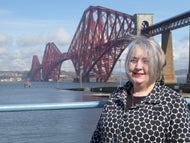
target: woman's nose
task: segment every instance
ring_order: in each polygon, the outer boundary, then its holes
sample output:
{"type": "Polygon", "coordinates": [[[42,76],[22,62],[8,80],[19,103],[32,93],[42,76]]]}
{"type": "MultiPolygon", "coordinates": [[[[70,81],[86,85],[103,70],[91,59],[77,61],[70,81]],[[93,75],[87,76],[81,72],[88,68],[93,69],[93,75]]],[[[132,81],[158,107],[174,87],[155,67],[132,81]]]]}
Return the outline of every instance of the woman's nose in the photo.
{"type": "Polygon", "coordinates": [[[143,66],[143,64],[139,59],[136,64],[136,68],[139,69],[141,69],[143,66]]]}

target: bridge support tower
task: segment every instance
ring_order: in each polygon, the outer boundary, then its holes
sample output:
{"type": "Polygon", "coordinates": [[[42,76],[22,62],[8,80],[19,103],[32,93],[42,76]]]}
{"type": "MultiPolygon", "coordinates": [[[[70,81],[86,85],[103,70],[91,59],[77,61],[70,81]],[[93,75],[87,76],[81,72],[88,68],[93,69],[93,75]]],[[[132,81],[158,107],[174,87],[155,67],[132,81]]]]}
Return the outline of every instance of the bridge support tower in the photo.
{"type": "MultiPolygon", "coordinates": [[[[190,83],[190,57],[189,59],[189,67],[187,75],[187,83],[190,83]]],[[[189,48],[189,50],[190,50],[190,49],[189,48]]],[[[190,53],[190,52],[189,51],[189,53],[190,53]]],[[[189,56],[190,56],[190,55],[189,54],[189,56]]]]}
{"type": "Polygon", "coordinates": [[[135,16],[135,33],[136,35],[140,35],[141,33],[142,27],[148,27],[153,25],[153,14],[149,14],[147,13],[143,14],[139,13],[141,14],[137,14],[133,15],[135,16]]]}
{"type": "MultiPolygon", "coordinates": [[[[166,58],[167,64],[164,69],[163,71],[164,73],[164,79],[166,83],[175,83],[177,82],[176,77],[174,70],[173,56],[172,39],[172,33],[169,31],[162,34],[162,48],[164,51],[166,55],[166,58]]],[[[135,14],[135,33],[136,35],[140,35],[141,33],[141,29],[144,28],[148,27],[153,25],[153,14],[135,14]]],[[[190,74],[189,75],[189,82],[190,80],[190,74]]],[[[151,38],[153,38],[152,36],[151,38]]],[[[190,73],[190,71],[188,72],[190,73]]]]}
{"type": "Polygon", "coordinates": [[[189,27],[189,64],[187,76],[187,83],[190,83],[190,25],[189,27]]]}
{"type": "Polygon", "coordinates": [[[169,31],[162,33],[162,48],[166,55],[166,65],[164,69],[163,68],[164,75],[164,79],[166,83],[175,83],[177,82],[175,73],[174,69],[173,56],[172,39],[172,33],[169,31]]]}

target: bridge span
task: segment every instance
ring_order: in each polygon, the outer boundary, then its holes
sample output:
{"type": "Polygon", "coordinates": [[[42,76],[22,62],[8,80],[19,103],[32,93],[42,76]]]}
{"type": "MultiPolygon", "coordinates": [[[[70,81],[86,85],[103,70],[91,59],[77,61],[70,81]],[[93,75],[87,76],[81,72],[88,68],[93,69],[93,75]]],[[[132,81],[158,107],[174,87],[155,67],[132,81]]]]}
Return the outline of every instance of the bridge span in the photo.
{"type": "MultiPolygon", "coordinates": [[[[185,26],[190,25],[190,11],[153,25],[153,14],[139,14],[131,15],[120,12],[106,8],[98,6],[91,6],[85,10],[80,21],[69,48],[67,53],[61,53],[57,46],[53,42],[46,45],[41,65],[38,58],[36,55],[33,58],[31,69],[29,73],[30,80],[34,81],[38,81],[42,80],[46,81],[50,79],[55,81],[59,79],[60,72],[62,63],[67,60],[71,60],[74,66],[76,74],[79,78],[81,76],[83,80],[87,81],[92,77],[97,79],[97,82],[106,82],[109,78],[117,61],[122,53],[130,42],[128,38],[128,34],[145,34],[151,37],[162,33],[162,47],[166,53],[167,61],[167,65],[164,70],[164,77],[166,82],[176,82],[176,78],[174,70],[173,57],[172,41],[172,37],[171,30],[177,29],[185,26]]],[[[190,81],[190,75],[189,78],[190,81]]]]}

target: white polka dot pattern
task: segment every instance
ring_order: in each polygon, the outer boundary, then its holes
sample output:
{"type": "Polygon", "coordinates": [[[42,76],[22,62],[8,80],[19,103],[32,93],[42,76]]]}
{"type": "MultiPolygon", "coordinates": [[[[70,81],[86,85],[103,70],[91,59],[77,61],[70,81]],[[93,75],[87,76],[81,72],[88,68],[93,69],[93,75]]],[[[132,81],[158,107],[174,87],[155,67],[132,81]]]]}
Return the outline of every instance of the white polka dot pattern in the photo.
{"type": "Polygon", "coordinates": [[[190,122],[187,104],[183,97],[179,94],[171,89],[157,82],[154,88],[148,96],[138,104],[128,109],[126,108],[127,98],[129,91],[132,85],[129,81],[125,86],[116,90],[110,97],[101,115],[95,131],[91,139],[91,143],[151,143],[153,142],[158,143],[162,142],[181,143],[190,142],[190,122]]]}

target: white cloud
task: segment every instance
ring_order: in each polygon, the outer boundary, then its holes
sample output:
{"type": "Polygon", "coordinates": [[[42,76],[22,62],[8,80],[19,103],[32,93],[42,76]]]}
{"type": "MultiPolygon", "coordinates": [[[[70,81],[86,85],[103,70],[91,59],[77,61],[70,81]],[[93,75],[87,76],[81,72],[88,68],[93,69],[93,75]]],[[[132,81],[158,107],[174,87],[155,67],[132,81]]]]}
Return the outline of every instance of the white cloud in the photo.
{"type": "Polygon", "coordinates": [[[29,58],[36,54],[39,54],[40,50],[40,48],[38,47],[29,47],[31,48],[19,49],[18,49],[12,52],[12,57],[17,58],[29,58]]]}
{"type": "Polygon", "coordinates": [[[121,55],[119,59],[121,60],[121,66],[119,60],[117,62],[113,70],[114,75],[115,74],[119,74],[120,72],[120,65],[121,67],[121,73],[124,74],[125,72],[125,61],[128,50],[127,48],[126,48],[121,55]]]}
{"type": "Polygon", "coordinates": [[[74,72],[75,71],[74,66],[71,60],[67,60],[63,62],[61,68],[61,70],[67,71],[71,71],[74,72]]]}
{"type": "Polygon", "coordinates": [[[12,57],[11,64],[14,65],[14,69],[21,70],[30,70],[32,63],[32,59],[33,55],[38,55],[38,57],[41,53],[42,55],[42,52],[39,47],[29,47],[31,48],[27,48],[16,50],[13,52],[11,54],[12,57]]]}
{"type": "Polygon", "coordinates": [[[181,42],[181,40],[177,42],[180,42],[178,46],[177,44],[177,46],[173,48],[174,64],[176,70],[179,69],[188,69],[189,55],[189,44],[187,40],[184,41],[184,38],[181,42]]]}
{"type": "Polygon", "coordinates": [[[71,35],[64,29],[56,29],[56,30],[49,32],[48,36],[47,37],[48,40],[50,41],[54,41],[60,45],[65,45],[70,43],[71,41],[71,35]]]}
{"type": "Polygon", "coordinates": [[[3,47],[7,47],[11,45],[12,43],[12,38],[10,36],[3,34],[0,33],[0,48],[3,47]]]}
{"type": "Polygon", "coordinates": [[[13,45],[12,44],[12,38],[10,36],[3,34],[0,33],[0,70],[2,70],[5,68],[2,66],[7,64],[7,62],[9,55],[9,46],[13,45]]]}
{"type": "Polygon", "coordinates": [[[5,56],[1,56],[1,54],[0,55],[1,57],[0,62],[0,71],[20,71],[27,70],[29,71],[31,67],[32,61],[33,54],[34,55],[39,55],[43,52],[41,52],[39,47],[29,47],[31,48],[18,49],[12,52],[11,51],[7,51],[5,56]]]}
{"type": "Polygon", "coordinates": [[[42,33],[44,32],[34,35],[25,35],[21,36],[19,40],[17,40],[17,45],[20,46],[29,46],[44,45],[48,43],[49,42],[53,42],[59,45],[63,45],[62,46],[69,44],[71,41],[71,37],[70,33],[68,33],[65,29],[61,28],[59,29],[58,29],[51,31],[48,33],[42,33]]]}
{"type": "MultiPolygon", "coordinates": [[[[13,51],[10,51],[10,47],[13,46],[13,40],[11,36],[3,34],[0,33],[0,71],[3,70],[3,71],[8,70],[16,71],[16,70],[20,71],[27,70],[29,71],[31,67],[32,63],[32,59],[33,55],[37,55],[39,58],[40,63],[42,62],[42,58],[44,53],[46,43],[49,42],[54,42],[55,44],[62,45],[70,44],[71,40],[71,36],[68,32],[63,29],[58,29],[45,33],[41,33],[34,35],[23,35],[17,42],[20,48],[13,51]]],[[[189,38],[185,37],[177,41],[173,41],[174,59],[174,63],[175,69],[186,69],[188,68],[189,52],[188,53],[189,47],[188,39],[189,38]]],[[[74,67],[71,61],[64,61],[62,65],[62,70],[70,71],[74,71],[74,67]]],[[[120,58],[121,60],[121,69],[122,73],[125,72],[125,67],[124,65],[127,48],[122,54],[120,58]]],[[[120,68],[119,62],[118,61],[115,67],[113,71],[118,73],[120,68]]],[[[59,50],[60,49],[62,48],[58,46],[59,50]]],[[[67,47],[66,51],[66,53],[68,49],[67,47]]]]}
{"type": "MultiPolygon", "coordinates": [[[[32,61],[33,55],[37,55],[41,64],[42,60],[42,59],[45,48],[45,45],[49,42],[53,42],[57,45],[64,45],[62,46],[69,44],[71,41],[71,35],[65,30],[60,28],[49,32],[47,33],[41,33],[34,35],[23,35],[20,39],[16,41],[19,48],[15,50],[11,51],[10,48],[14,46],[12,38],[13,37],[3,34],[0,33],[0,71],[17,71],[30,70],[32,63],[32,61]]],[[[72,67],[68,67],[72,64],[69,62],[64,62],[64,64],[67,70],[72,69],[74,68],[72,67]]]]}

